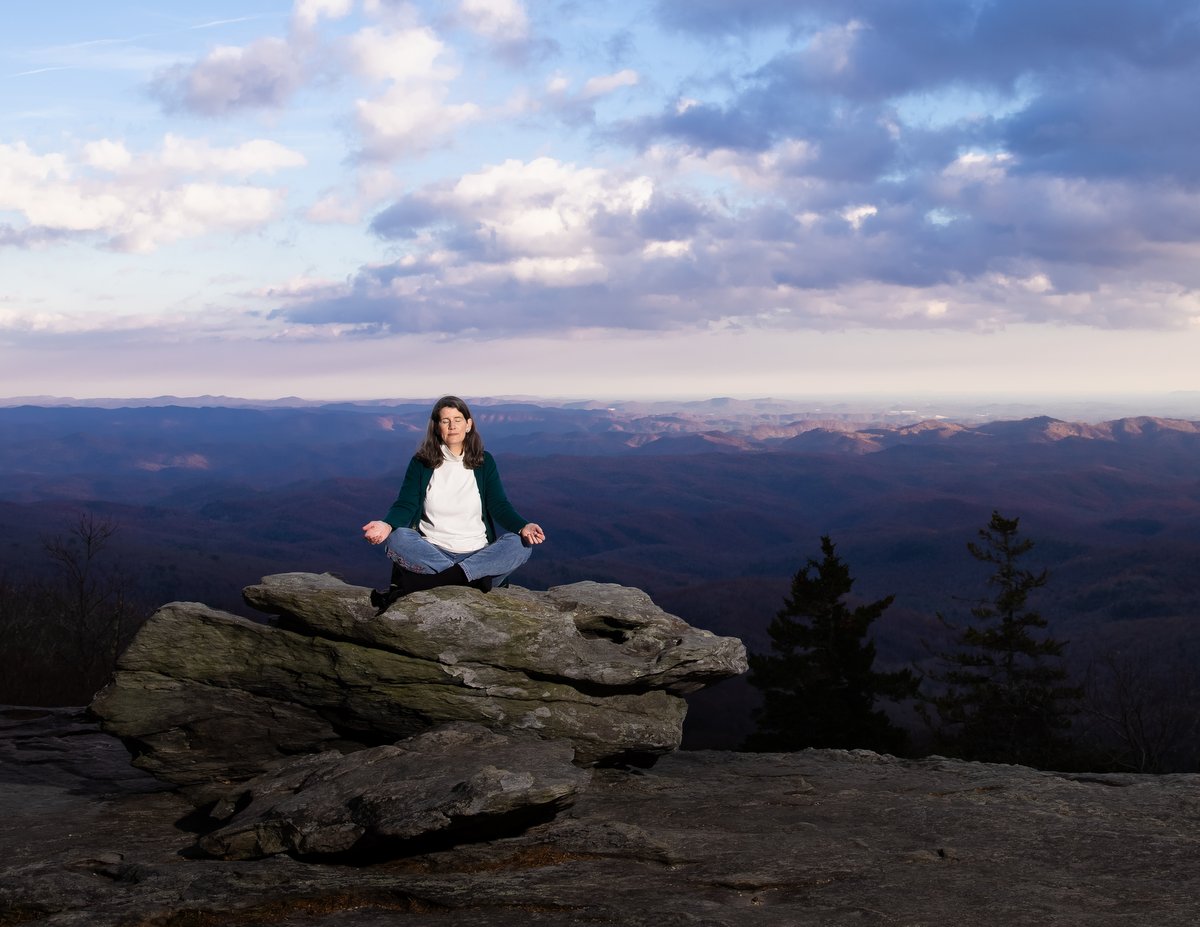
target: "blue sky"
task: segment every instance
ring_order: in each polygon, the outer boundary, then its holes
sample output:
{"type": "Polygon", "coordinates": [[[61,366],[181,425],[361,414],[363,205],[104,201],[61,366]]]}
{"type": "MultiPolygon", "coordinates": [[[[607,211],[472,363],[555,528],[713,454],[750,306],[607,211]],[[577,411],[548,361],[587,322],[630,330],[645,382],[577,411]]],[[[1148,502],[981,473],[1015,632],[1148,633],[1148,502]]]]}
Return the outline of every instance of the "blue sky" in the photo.
{"type": "Polygon", "coordinates": [[[1130,394],[1200,389],[1200,6],[1177,0],[668,0],[639,3],[562,0],[322,0],[165,3],[50,0],[6,9],[0,59],[0,395],[121,396],[221,394],[252,397],[363,398],[436,395],[641,396],[987,393],[1130,394]]]}

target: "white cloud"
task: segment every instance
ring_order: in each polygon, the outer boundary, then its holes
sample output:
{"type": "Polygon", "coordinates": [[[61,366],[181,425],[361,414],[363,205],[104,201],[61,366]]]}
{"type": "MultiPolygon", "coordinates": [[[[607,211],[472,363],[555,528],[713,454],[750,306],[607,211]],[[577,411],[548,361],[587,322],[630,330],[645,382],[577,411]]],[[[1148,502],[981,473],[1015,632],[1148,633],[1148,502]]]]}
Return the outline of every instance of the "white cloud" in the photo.
{"type": "MultiPolygon", "coordinates": [[[[531,287],[575,287],[626,282],[630,264],[644,261],[645,242],[636,229],[637,218],[650,206],[656,189],[650,178],[594,168],[581,168],[548,157],[526,162],[511,160],[423,190],[421,196],[426,212],[459,224],[474,245],[461,238],[453,251],[439,245],[436,235],[420,234],[410,239],[414,251],[387,268],[366,268],[338,294],[294,292],[280,296],[300,310],[290,320],[312,323],[322,320],[322,311],[309,318],[305,305],[330,305],[330,322],[356,321],[360,311],[365,319],[388,318],[403,310],[401,327],[438,331],[438,326],[458,324],[483,331],[506,314],[495,315],[486,306],[469,306],[469,318],[455,323],[442,316],[436,306],[446,299],[459,303],[458,292],[491,292],[510,283],[531,287]]],[[[687,253],[688,243],[664,243],[653,257],[681,257],[687,253]]],[[[515,317],[500,324],[521,326],[521,318],[515,317]]],[[[586,310],[572,307],[572,315],[586,310]]]]}
{"type": "Polygon", "coordinates": [[[368,26],[349,38],[349,64],[359,73],[372,79],[386,79],[398,82],[444,82],[456,76],[458,69],[438,61],[446,55],[446,46],[430,28],[422,27],[394,30],[368,26]]]}
{"type": "Polygon", "coordinates": [[[354,105],[355,123],[361,138],[361,154],[369,160],[382,161],[423,153],[444,146],[458,128],[481,118],[483,111],[476,103],[449,103],[449,84],[458,74],[458,68],[448,60],[444,43],[426,26],[391,30],[371,26],[358,32],[348,41],[349,55],[355,69],[366,77],[390,82],[379,96],[357,100],[354,105]]]}
{"type": "Polygon", "coordinates": [[[642,252],[644,258],[651,259],[676,259],[688,256],[692,253],[691,241],[654,241],[646,244],[642,252]]]}
{"type": "Polygon", "coordinates": [[[133,157],[123,142],[117,142],[107,139],[87,143],[83,148],[84,163],[97,169],[112,172],[116,172],[126,169],[132,165],[133,157]]]}
{"type": "Polygon", "coordinates": [[[602,282],[608,278],[609,271],[596,256],[584,253],[576,256],[552,258],[548,257],[522,258],[512,262],[506,269],[505,274],[522,283],[534,283],[544,286],[578,286],[602,282]]]}
{"type": "Polygon", "coordinates": [[[0,210],[19,213],[31,226],[74,232],[97,230],[118,222],[126,206],[120,197],[105,189],[89,190],[75,178],[73,168],[62,154],[36,155],[23,142],[13,146],[0,144],[0,210]]]}
{"type": "Polygon", "coordinates": [[[640,79],[638,73],[631,69],[625,69],[616,73],[592,78],[585,83],[582,93],[584,98],[590,99],[606,95],[622,87],[636,86],[640,79]]]}
{"type": "Polygon", "coordinates": [[[293,10],[292,18],[295,27],[304,30],[311,29],[323,18],[333,20],[339,19],[349,15],[353,8],[353,0],[296,0],[293,10]]]}
{"type": "Polygon", "coordinates": [[[528,17],[520,0],[461,0],[459,8],[463,19],[468,26],[478,33],[494,40],[511,42],[523,40],[527,37],[529,29],[528,17]]]}
{"type": "Polygon", "coordinates": [[[303,155],[271,140],[257,139],[229,148],[213,148],[207,142],[168,134],[164,139],[159,157],[163,166],[169,170],[191,173],[226,173],[240,175],[259,173],[274,173],[282,169],[302,167],[307,163],[303,155]]]}
{"type": "Polygon", "coordinates": [[[302,165],[303,158],[276,143],[258,140],[231,148],[214,148],[205,143],[168,136],[159,150],[144,154],[131,153],[123,142],[104,139],[84,144],[77,160],[60,153],[37,155],[24,144],[0,145],[0,212],[9,211],[40,232],[81,233],[119,251],[148,252],[167,242],[204,235],[214,231],[241,231],[260,227],[280,213],[284,191],[237,182],[219,183],[220,174],[242,175],[302,165]]]}
{"type": "Polygon", "coordinates": [[[127,211],[115,225],[109,244],[117,250],[137,252],[148,252],[165,243],[186,238],[195,238],[213,231],[244,231],[259,227],[274,217],[282,205],[282,191],[244,185],[235,186],[206,183],[188,183],[153,196],[126,202],[127,211]]]}
{"type": "Polygon", "coordinates": [[[864,221],[868,218],[877,215],[878,209],[873,205],[867,204],[848,207],[842,210],[841,214],[843,219],[856,230],[860,230],[864,221]]]}
{"type": "Polygon", "coordinates": [[[481,229],[480,234],[493,240],[507,252],[530,257],[588,253],[606,248],[596,237],[595,222],[609,214],[629,218],[647,207],[655,190],[650,178],[642,176],[629,178],[598,168],[581,168],[546,157],[527,162],[513,160],[461,178],[441,201],[448,209],[473,219],[481,229]]]}
{"type": "Polygon", "coordinates": [[[990,152],[970,151],[962,154],[942,170],[939,181],[943,189],[957,191],[970,184],[998,184],[1006,178],[1014,162],[1012,155],[1006,152],[990,152]]]}
{"type": "Polygon", "coordinates": [[[60,154],[38,155],[31,151],[25,142],[19,142],[14,145],[6,145],[0,142],[0,197],[11,194],[14,189],[29,184],[65,178],[70,173],[66,157],[60,154]]]}
{"type": "Polygon", "coordinates": [[[158,150],[145,152],[136,156],[129,151],[124,142],[102,139],[86,143],[82,150],[82,163],[99,171],[115,174],[135,174],[145,178],[153,174],[188,175],[213,175],[228,174],[243,176],[259,173],[272,174],[283,169],[303,167],[307,162],[302,154],[271,140],[256,139],[231,147],[213,147],[207,140],[187,138],[167,133],[158,150]]]}
{"type": "Polygon", "coordinates": [[[357,124],[362,135],[364,156],[374,159],[387,159],[425,152],[445,144],[455,129],[480,117],[481,109],[473,103],[452,104],[446,103],[447,90],[436,86],[394,86],[381,97],[373,100],[359,100],[355,106],[357,124]]]}

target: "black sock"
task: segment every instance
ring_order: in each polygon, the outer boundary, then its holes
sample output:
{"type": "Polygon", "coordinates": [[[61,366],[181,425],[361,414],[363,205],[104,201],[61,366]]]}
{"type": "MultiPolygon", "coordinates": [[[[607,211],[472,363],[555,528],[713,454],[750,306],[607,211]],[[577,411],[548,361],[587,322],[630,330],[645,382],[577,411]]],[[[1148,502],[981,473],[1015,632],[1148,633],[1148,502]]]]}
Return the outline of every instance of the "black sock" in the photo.
{"type": "Polygon", "coordinates": [[[487,593],[491,587],[491,577],[483,577],[473,581],[469,580],[462,566],[456,564],[436,574],[418,573],[402,568],[399,586],[402,591],[400,595],[446,586],[469,586],[487,593]]]}
{"type": "Polygon", "coordinates": [[[406,593],[416,592],[438,587],[445,584],[442,580],[442,574],[420,573],[403,569],[401,585],[406,593]]]}
{"type": "Polygon", "coordinates": [[[460,564],[456,564],[438,575],[445,578],[443,585],[463,586],[470,584],[464,570],[460,564]]]}
{"type": "Polygon", "coordinates": [[[408,590],[403,587],[403,575],[405,571],[397,564],[393,563],[391,567],[390,583],[388,590],[372,590],[370,594],[370,602],[377,610],[377,614],[380,614],[399,598],[403,596],[408,590]]]}
{"type": "Polygon", "coordinates": [[[470,581],[459,563],[438,575],[447,576],[447,585],[465,585],[485,593],[489,592],[492,586],[492,577],[481,577],[470,581]]]}

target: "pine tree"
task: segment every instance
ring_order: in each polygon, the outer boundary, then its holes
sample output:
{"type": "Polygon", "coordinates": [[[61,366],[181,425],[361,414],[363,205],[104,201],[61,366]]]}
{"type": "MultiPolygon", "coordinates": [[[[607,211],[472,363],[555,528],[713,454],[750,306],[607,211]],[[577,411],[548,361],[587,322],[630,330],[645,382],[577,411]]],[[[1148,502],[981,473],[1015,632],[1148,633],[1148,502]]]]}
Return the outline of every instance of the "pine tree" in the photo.
{"type": "Polygon", "coordinates": [[[995,566],[988,583],[995,593],[970,610],[973,621],[959,630],[955,651],[939,654],[943,668],[926,676],[936,691],[923,697],[923,713],[937,728],[938,750],[967,759],[1046,767],[1066,759],[1071,718],[1078,713],[1082,689],[1068,684],[1068,674],[1062,659],[1065,643],[1040,633],[1049,623],[1027,604],[1031,594],[1045,585],[1049,576],[1045,570],[1036,573],[1021,566],[1022,558],[1034,547],[1033,541],[1018,539],[1020,519],[1007,519],[994,511],[987,528],[979,530],[979,542],[968,542],[967,549],[976,560],[995,566]],[[936,720],[931,718],[930,707],[936,712],[936,720]]]}
{"type": "Polygon", "coordinates": [[[850,609],[842,600],[851,590],[854,581],[828,536],[821,537],[822,561],[811,560],[793,577],[790,597],[769,627],[772,654],[751,654],[749,682],[762,690],[764,703],[755,713],[758,730],[747,738],[743,749],[759,751],[791,751],[809,747],[850,749],[859,748],[898,754],[907,742],[906,732],[895,726],[875,704],[880,697],[897,700],[915,696],[918,682],[909,670],[892,673],[875,672],[873,668],[876,652],[873,640],[866,638],[869,627],[893,603],[893,596],[850,609]]]}

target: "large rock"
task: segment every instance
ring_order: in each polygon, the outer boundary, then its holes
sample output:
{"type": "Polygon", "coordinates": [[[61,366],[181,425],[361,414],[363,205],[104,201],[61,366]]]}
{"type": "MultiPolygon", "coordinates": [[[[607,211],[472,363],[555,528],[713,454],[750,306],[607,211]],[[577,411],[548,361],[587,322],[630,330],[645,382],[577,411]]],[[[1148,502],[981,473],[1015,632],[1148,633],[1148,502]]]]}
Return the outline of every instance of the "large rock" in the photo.
{"type": "Polygon", "coordinates": [[[658,609],[643,592],[618,586],[582,582],[540,593],[514,588],[484,594],[460,586],[413,594],[376,617],[366,590],[325,575],[295,573],[269,577],[244,592],[248,603],[280,617],[270,626],[190,602],[166,605],[150,619],[121,658],[113,683],[91,705],[106,731],[122,738],[135,754],[135,765],[184,788],[200,803],[217,797],[227,784],[260,775],[281,756],[384,745],[453,722],[476,722],[491,729],[569,741],[577,763],[641,762],[677,748],[686,707],[681,694],[746,669],[745,649],[737,639],[716,637],[658,609]]]}
{"type": "Polygon", "coordinates": [[[574,765],[569,744],[525,738],[513,739],[476,725],[450,725],[395,745],[372,748],[346,755],[333,751],[281,762],[277,768],[227,793],[209,814],[227,819],[223,826],[201,838],[198,845],[206,854],[227,859],[254,859],[285,852],[311,856],[396,850],[417,838],[435,835],[476,840],[512,832],[568,806],[590,777],[588,772],[574,765]]]}

